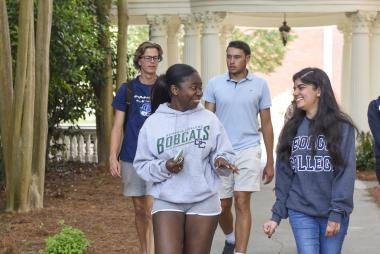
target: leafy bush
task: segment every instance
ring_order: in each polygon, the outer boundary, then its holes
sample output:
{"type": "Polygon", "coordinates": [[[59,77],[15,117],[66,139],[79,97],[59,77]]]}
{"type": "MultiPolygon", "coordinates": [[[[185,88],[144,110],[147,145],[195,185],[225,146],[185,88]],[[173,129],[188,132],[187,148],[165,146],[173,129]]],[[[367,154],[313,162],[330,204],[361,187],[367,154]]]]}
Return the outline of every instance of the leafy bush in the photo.
{"type": "Polygon", "coordinates": [[[374,141],[372,136],[369,132],[365,132],[361,131],[357,138],[356,157],[356,165],[357,169],[361,171],[366,170],[374,170],[375,166],[375,161],[374,148],[373,150],[374,145],[374,141]]]}
{"type": "Polygon", "coordinates": [[[68,226],[64,224],[64,221],[60,221],[60,223],[63,227],[61,231],[53,236],[48,238],[46,241],[46,247],[44,250],[40,250],[39,254],[83,254],[90,245],[90,241],[86,237],[84,233],[79,229],[68,226]]]}

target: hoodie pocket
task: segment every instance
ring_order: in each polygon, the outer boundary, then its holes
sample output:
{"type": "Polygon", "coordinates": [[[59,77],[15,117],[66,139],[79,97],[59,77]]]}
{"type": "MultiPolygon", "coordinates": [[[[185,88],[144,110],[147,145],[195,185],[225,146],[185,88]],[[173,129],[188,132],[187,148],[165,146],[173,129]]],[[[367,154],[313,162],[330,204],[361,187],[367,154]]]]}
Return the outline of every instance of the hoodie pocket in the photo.
{"type": "Polygon", "coordinates": [[[190,203],[199,201],[203,200],[209,196],[212,191],[204,176],[192,176],[185,174],[179,174],[181,175],[176,175],[166,181],[162,183],[161,190],[159,195],[159,199],[177,203],[190,203]]]}
{"type": "MultiPolygon", "coordinates": [[[[211,169],[211,165],[209,161],[209,158],[203,158],[206,156],[203,154],[197,154],[195,152],[191,153],[188,153],[185,157],[184,171],[183,173],[189,176],[198,177],[202,177],[205,175],[205,171],[211,169]]],[[[200,153],[200,150],[196,152],[200,153]]],[[[201,152],[206,152],[207,154],[207,151],[203,151],[201,152]]]]}

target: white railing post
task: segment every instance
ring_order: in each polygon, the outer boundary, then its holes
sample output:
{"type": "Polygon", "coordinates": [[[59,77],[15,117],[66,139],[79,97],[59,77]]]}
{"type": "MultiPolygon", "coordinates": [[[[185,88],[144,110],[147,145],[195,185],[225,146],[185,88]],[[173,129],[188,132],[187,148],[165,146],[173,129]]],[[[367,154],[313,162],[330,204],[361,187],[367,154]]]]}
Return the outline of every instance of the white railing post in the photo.
{"type": "Polygon", "coordinates": [[[91,162],[90,156],[91,154],[91,134],[89,133],[86,134],[86,139],[85,144],[86,142],[85,160],[87,162],[91,162]]]}
{"type": "Polygon", "coordinates": [[[70,137],[65,135],[64,137],[64,141],[65,147],[63,159],[65,161],[69,161],[70,159],[70,150],[71,142],[70,137]]]}
{"type": "Polygon", "coordinates": [[[72,140],[72,146],[73,150],[72,148],[73,161],[77,161],[78,159],[78,141],[76,135],[73,135],[72,140]]]}
{"type": "Polygon", "coordinates": [[[78,143],[78,160],[81,162],[85,162],[84,157],[84,140],[83,135],[79,134],[78,133],[79,138],[78,143]]]}
{"type": "Polygon", "coordinates": [[[93,157],[93,161],[91,162],[96,163],[98,162],[97,147],[97,136],[95,133],[94,138],[94,142],[93,157]]]}
{"type": "MultiPolygon", "coordinates": [[[[60,150],[59,150],[56,155],[55,160],[58,162],[64,159],[63,154],[64,153],[60,150]]],[[[62,145],[64,143],[63,139],[64,141],[64,137],[59,137],[58,142],[56,142],[60,145],[62,145]]]]}

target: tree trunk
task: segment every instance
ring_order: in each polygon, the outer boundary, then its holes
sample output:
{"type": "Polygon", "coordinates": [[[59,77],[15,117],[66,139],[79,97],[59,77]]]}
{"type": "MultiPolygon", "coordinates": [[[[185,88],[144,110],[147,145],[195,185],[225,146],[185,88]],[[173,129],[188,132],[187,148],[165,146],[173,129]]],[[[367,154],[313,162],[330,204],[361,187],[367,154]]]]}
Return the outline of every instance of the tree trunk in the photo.
{"type": "Polygon", "coordinates": [[[109,19],[112,0],[96,0],[97,9],[97,13],[100,24],[102,25],[101,36],[99,43],[102,48],[106,49],[106,54],[104,60],[105,67],[101,74],[103,78],[101,79],[105,82],[96,89],[99,89],[98,98],[100,106],[100,114],[98,113],[95,115],[101,119],[97,119],[98,137],[98,162],[100,165],[107,166],[108,164],[108,156],[110,148],[110,137],[112,125],[112,107],[111,105],[113,96],[112,81],[112,61],[110,37],[110,23],[109,19]]]}
{"type": "Polygon", "coordinates": [[[18,45],[16,63],[15,88],[13,109],[12,118],[13,116],[11,131],[12,144],[10,167],[6,169],[6,174],[11,174],[10,182],[6,183],[7,197],[7,210],[12,211],[24,212],[29,210],[28,194],[31,178],[33,138],[33,121],[34,89],[35,82],[34,77],[34,36],[33,13],[33,1],[29,0],[21,0],[20,5],[18,39],[18,45]]]}
{"type": "Polygon", "coordinates": [[[17,52],[15,82],[13,86],[11,65],[12,61],[10,46],[9,27],[7,19],[6,6],[4,0],[0,0],[1,28],[0,54],[1,78],[5,82],[0,84],[2,90],[0,94],[1,136],[6,139],[3,144],[5,162],[6,184],[6,211],[25,212],[33,208],[43,207],[42,201],[45,164],[44,157],[46,146],[46,137],[47,129],[44,125],[44,121],[47,121],[47,114],[41,109],[45,103],[47,109],[47,88],[40,88],[48,85],[49,71],[48,65],[49,59],[49,53],[52,0],[41,0],[39,4],[38,33],[37,62],[35,58],[36,51],[34,34],[34,23],[33,0],[20,0],[20,7],[18,33],[18,47],[17,52]],[[38,98],[35,108],[36,80],[36,75],[39,83],[38,98]],[[38,161],[40,149],[43,149],[43,161],[38,161]],[[45,131],[45,141],[42,139],[45,131]]]}
{"type": "MultiPolygon", "coordinates": [[[[5,169],[9,168],[10,163],[11,151],[11,116],[13,101],[13,90],[12,67],[12,60],[10,42],[9,26],[8,22],[8,18],[5,0],[0,0],[0,81],[1,79],[0,86],[0,133],[3,150],[4,167],[5,169]]],[[[6,176],[6,183],[10,181],[10,174],[9,172],[5,174],[6,176]]]]}
{"type": "Polygon", "coordinates": [[[117,79],[116,83],[117,89],[124,82],[126,81],[127,77],[127,45],[128,19],[129,19],[128,15],[127,0],[118,0],[118,29],[117,52],[117,79]]]}
{"type": "Polygon", "coordinates": [[[33,170],[32,182],[29,195],[31,209],[43,207],[44,182],[45,178],[46,154],[48,127],[48,102],[49,80],[49,49],[51,33],[52,17],[52,10],[53,0],[42,0],[38,2],[38,17],[37,22],[36,45],[36,95],[38,99],[35,104],[34,111],[35,111],[34,118],[33,162],[32,166],[33,170]]]}

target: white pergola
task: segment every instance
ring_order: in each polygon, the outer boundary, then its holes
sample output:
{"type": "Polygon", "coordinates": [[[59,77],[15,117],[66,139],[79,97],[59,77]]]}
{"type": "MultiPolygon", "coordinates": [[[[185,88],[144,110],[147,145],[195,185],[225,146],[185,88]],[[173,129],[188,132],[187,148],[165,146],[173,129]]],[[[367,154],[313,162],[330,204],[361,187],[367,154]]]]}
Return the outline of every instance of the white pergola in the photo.
{"type": "Polygon", "coordinates": [[[230,33],[234,26],[261,27],[278,27],[285,13],[287,22],[293,27],[307,27],[336,25],[343,34],[344,38],[342,65],[342,76],[341,93],[342,105],[353,118],[360,130],[368,131],[366,111],[370,99],[380,95],[380,0],[359,0],[355,1],[339,0],[323,0],[319,1],[307,0],[284,0],[280,1],[260,0],[165,0],[128,0],[129,25],[146,24],[150,25],[150,39],[158,43],[163,47],[164,59],[160,66],[159,72],[164,72],[170,65],[180,62],[189,64],[201,71],[201,75],[205,84],[209,78],[225,71],[225,63],[224,59],[226,43],[226,34],[230,33]],[[184,36],[183,59],[179,58],[178,39],[178,31],[182,24],[185,32],[184,36]]]}

